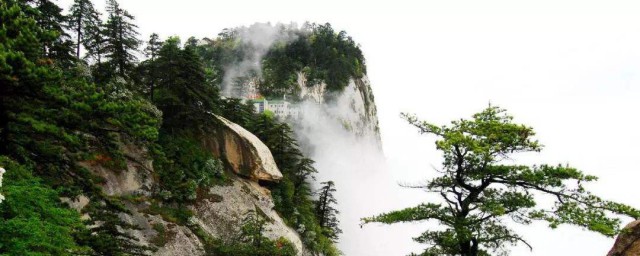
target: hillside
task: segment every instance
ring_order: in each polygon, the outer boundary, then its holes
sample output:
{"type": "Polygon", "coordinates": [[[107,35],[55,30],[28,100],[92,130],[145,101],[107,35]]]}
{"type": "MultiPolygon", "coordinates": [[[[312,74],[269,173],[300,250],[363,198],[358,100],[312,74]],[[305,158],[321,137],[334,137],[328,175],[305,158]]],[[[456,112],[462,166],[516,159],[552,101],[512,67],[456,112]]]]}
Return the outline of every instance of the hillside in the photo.
{"type": "Polygon", "coordinates": [[[0,3],[0,13],[3,23],[0,33],[0,166],[6,170],[0,193],[5,197],[0,206],[0,254],[19,255],[36,252],[47,255],[91,254],[98,255],[339,255],[335,244],[340,233],[334,213],[317,210],[321,200],[314,198],[313,178],[317,171],[310,156],[314,147],[313,138],[300,133],[308,123],[300,120],[311,113],[306,106],[312,100],[322,113],[351,133],[379,141],[375,102],[366,75],[365,60],[357,45],[344,31],[336,32],[330,25],[307,24],[301,27],[257,24],[250,27],[225,30],[213,39],[187,39],[184,43],[177,37],[162,39],[154,33],[145,44],[139,37],[133,17],[113,0],[108,1],[107,16],[101,18],[90,1],[75,1],[67,17],[53,1],[9,1],[0,3]],[[258,111],[252,101],[258,98],[275,101],[280,99],[302,110],[298,119],[288,118],[272,111],[258,111]],[[347,111],[334,109],[336,105],[348,105],[347,111]],[[139,58],[142,48],[146,58],[139,58]]]}

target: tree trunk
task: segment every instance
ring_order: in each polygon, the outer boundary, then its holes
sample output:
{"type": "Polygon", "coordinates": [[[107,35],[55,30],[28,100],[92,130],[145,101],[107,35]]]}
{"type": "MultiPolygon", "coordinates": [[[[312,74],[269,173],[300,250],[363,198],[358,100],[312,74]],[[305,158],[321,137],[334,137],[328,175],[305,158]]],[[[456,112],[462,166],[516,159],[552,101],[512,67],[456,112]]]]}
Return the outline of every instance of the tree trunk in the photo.
{"type": "Polygon", "coordinates": [[[467,241],[461,241],[459,244],[460,250],[460,254],[463,256],[477,256],[478,254],[478,244],[476,239],[472,238],[471,240],[467,241]]]}

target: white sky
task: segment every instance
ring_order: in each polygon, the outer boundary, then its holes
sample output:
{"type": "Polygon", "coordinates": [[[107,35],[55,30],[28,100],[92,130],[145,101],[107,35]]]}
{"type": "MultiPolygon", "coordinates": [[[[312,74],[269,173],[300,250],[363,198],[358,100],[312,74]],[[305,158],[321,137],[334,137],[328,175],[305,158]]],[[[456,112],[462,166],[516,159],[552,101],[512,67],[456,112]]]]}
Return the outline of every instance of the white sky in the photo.
{"type": "MultiPolygon", "coordinates": [[[[440,164],[440,155],[435,151],[432,138],[421,136],[397,116],[404,110],[436,123],[443,123],[478,112],[490,102],[508,109],[519,121],[534,127],[540,140],[546,147],[541,154],[523,159],[528,163],[568,163],[601,178],[592,188],[600,196],[640,207],[637,190],[639,147],[640,71],[640,1],[473,1],[343,1],[336,0],[314,1],[299,0],[253,1],[244,0],[228,1],[187,0],[175,1],[143,0],[121,0],[121,6],[135,15],[143,38],[156,31],[163,37],[171,35],[205,37],[213,37],[224,28],[246,25],[256,22],[330,22],[336,30],[345,30],[361,45],[367,59],[368,71],[376,97],[384,147],[393,176],[400,181],[414,181],[432,177],[431,166],[440,164]]],[[[522,247],[513,248],[512,255],[605,255],[614,242],[610,238],[566,226],[553,231],[540,224],[519,228],[534,247],[533,253],[522,247]]],[[[419,196],[405,199],[408,207],[417,202],[419,196]]],[[[398,248],[398,256],[416,248],[398,248]]],[[[406,241],[418,234],[414,231],[406,233],[406,241]]],[[[66,7],[71,0],[63,0],[59,3],[66,7]]],[[[105,3],[94,1],[102,9],[105,3]]]]}

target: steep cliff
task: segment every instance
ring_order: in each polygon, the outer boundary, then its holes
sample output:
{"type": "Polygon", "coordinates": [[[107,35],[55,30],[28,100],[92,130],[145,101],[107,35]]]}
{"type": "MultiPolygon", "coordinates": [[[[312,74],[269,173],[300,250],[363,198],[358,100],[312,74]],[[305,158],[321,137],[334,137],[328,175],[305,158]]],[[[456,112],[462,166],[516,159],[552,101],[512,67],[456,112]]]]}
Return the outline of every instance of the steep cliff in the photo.
{"type": "MultiPolygon", "coordinates": [[[[344,128],[361,137],[372,139],[380,145],[380,138],[377,111],[370,82],[366,75],[360,78],[350,78],[347,86],[341,91],[337,91],[331,92],[326,90],[327,85],[323,82],[309,85],[303,72],[298,72],[298,77],[297,81],[300,93],[299,97],[305,101],[309,101],[319,104],[325,114],[341,122],[344,128]]],[[[305,108],[303,108],[303,116],[305,108]]],[[[296,119],[291,122],[296,122],[296,119]]]]}
{"type": "MultiPolygon", "coordinates": [[[[237,238],[245,215],[250,211],[256,211],[267,220],[264,235],[273,240],[283,237],[290,241],[301,255],[306,255],[306,251],[297,233],[285,224],[281,217],[274,210],[274,204],[268,190],[259,185],[257,181],[277,182],[282,176],[276,165],[268,148],[252,134],[240,126],[221,117],[215,116],[223,125],[212,134],[205,137],[203,141],[212,154],[226,161],[226,167],[229,178],[227,184],[214,186],[205,191],[200,191],[194,203],[185,206],[194,213],[186,224],[180,225],[164,214],[152,200],[147,199],[154,187],[152,162],[144,149],[126,146],[125,153],[127,160],[126,168],[119,170],[110,169],[94,162],[86,162],[81,164],[106,181],[102,185],[103,191],[110,196],[125,198],[134,198],[134,200],[126,200],[124,204],[129,213],[119,216],[124,220],[141,228],[132,232],[142,245],[156,247],[155,255],[205,255],[205,245],[201,239],[202,234],[197,234],[193,231],[203,230],[208,236],[224,242],[232,242],[237,238]]],[[[78,201],[72,202],[67,199],[74,208],[80,210],[89,203],[87,197],[81,197],[78,201]]]]}

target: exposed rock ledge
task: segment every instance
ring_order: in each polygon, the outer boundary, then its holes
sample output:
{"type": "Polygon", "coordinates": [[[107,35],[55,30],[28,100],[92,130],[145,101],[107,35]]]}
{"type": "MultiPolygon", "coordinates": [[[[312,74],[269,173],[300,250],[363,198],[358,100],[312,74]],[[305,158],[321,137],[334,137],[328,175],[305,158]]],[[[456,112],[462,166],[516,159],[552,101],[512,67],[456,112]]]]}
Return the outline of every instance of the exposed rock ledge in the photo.
{"type": "Polygon", "coordinates": [[[216,156],[226,160],[231,170],[237,174],[248,178],[255,181],[261,180],[270,181],[279,181],[283,177],[277,166],[273,157],[268,147],[253,134],[242,127],[220,116],[214,115],[224,126],[213,138],[205,139],[204,143],[208,149],[212,151],[216,156]]]}
{"type": "Polygon", "coordinates": [[[636,256],[640,255],[640,220],[636,220],[626,226],[618,237],[613,247],[606,256],[636,256]]]}

